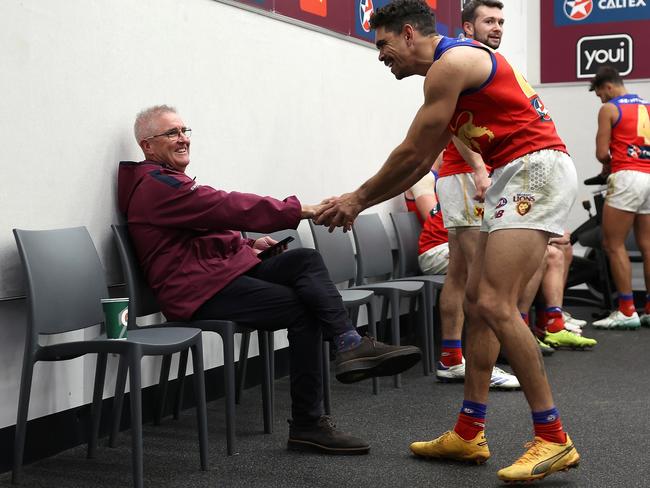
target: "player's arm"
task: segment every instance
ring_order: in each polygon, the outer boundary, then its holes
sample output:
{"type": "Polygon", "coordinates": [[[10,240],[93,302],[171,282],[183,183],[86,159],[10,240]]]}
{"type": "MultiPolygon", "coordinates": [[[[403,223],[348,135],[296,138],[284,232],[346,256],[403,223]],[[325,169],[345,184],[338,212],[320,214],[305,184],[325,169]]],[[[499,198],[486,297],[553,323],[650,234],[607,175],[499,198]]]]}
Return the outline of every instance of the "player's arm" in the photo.
{"type": "Polygon", "coordinates": [[[455,146],[465,161],[473,170],[474,180],[476,188],[476,193],[473,198],[478,201],[483,201],[485,197],[485,193],[489,187],[491,183],[486,167],[481,155],[469,149],[461,140],[454,136],[452,139],[455,146]]]}
{"type": "Polygon", "coordinates": [[[426,175],[413,185],[410,189],[414,198],[416,207],[423,220],[426,220],[430,214],[431,210],[437,206],[437,199],[435,193],[435,177],[430,171],[426,175]]]}
{"type": "Polygon", "coordinates": [[[605,167],[609,165],[611,158],[609,149],[610,147],[612,127],[618,117],[618,111],[615,105],[611,103],[604,103],[598,113],[598,128],[596,138],[596,157],[605,167]]]}

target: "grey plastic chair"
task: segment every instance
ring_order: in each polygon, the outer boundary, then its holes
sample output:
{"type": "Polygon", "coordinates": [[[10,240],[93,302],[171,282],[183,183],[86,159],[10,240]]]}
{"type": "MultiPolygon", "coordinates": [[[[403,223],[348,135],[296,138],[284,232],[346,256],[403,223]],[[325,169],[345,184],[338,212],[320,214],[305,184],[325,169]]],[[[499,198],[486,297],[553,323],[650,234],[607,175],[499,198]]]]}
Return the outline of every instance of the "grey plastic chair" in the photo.
{"type": "MultiPolygon", "coordinates": [[[[429,316],[426,311],[429,305],[424,284],[418,280],[405,280],[393,279],[393,265],[392,250],[387,234],[378,214],[367,214],[358,216],[353,225],[353,232],[357,253],[357,273],[356,280],[357,286],[377,286],[386,299],[383,304],[384,310],[389,306],[391,310],[391,331],[394,344],[399,344],[400,336],[400,298],[410,298],[410,316],[414,317],[413,304],[415,300],[419,300],[419,314],[416,324],[423,353],[423,372],[425,376],[430,374],[431,364],[430,357],[429,316]],[[368,285],[368,280],[385,280],[383,283],[368,285]]],[[[384,322],[387,315],[384,311],[382,315],[384,322]]],[[[373,288],[376,294],[381,292],[373,288]]]]}
{"type": "MultiPolygon", "coordinates": [[[[399,346],[399,303],[401,297],[418,297],[422,295],[424,285],[414,282],[402,282],[398,284],[390,282],[378,282],[370,284],[354,285],[357,266],[351,240],[348,234],[337,228],[331,234],[326,227],[317,225],[310,221],[310,227],[313,234],[316,247],[321,254],[330,273],[332,280],[336,283],[347,283],[349,292],[372,291],[374,295],[381,296],[390,306],[394,316],[392,332],[392,342],[399,346]]],[[[382,323],[386,321],[388,307],[384,307],[384,311],[381,316],[382,323]]],[[[396,374],[394,382],[396,388],[401,384],[400,376],[396,374]]],[[[376,327],[373,317],[372,329],[369,328],[371,334],[376,336],[376,327]]]]}
{"type": "Polygon", "coordinates": [[[398,245],[398,279],[403,280],[420,281],[424,283],[426,298],[426,311],[428,315],[427,325],[429,325],[430,353],[429,361],[431,370],[435,370],[435,358],[439,356],[435,348],[439,345],[436,338],[440,336],[440,328],[439,307],[440,291],[444,284],[446,275],[422,275],[419,267],[418,258],[418,242],[422,227],[415,212],[398,212],[390,214],[396,234],[398,245]]]}
{"type": "Polygon", "coordinates": [[[79,340],[44,346],[38,345],[39,336],[81,330],[100,324],[104,319],[100,300],[108,295],[103,269],[92,240],[85,227],[55,230],[32,231],[13,229],[27,282],[29,311],[15,435],[13,474],[12,481],[17,484],[21,477],[29,403],[34,364],[39,361],[55,361],[71,359],[92,353],[97,354],[92,410],[92,424],[88,448],[88,457],[93,458],[95,454],[101,414],[102,398],[108,354],[118,354],[130,373],[133,485],[138,488],[143,487],[143,461],[141,385],[141,360],[143,356],[172,354],[191,348],[194,368],[194,386],[196,395],[201,469],[207,469],[207,429],[201,330],[194,328],[171,328],[146,330],[129,330],[127,340],[109,340],[104,333],[90,340],[79,340]]]}
{"type": "MultiPolygon", "coordinates": [[[[361,306],[366,306],[369,320],[372,325],[368,329],[374,334],[375,328],[374,312],[372,306],[373,293],[365,290],[339,290],[345,307],[351,316],[353,323],[355,323],[358,315],[358,311],[361,306]]],[[[327,415],[331,415],[331,395],[330,386],[331,382],[330,367],[330,343],[327,341],[323,341],[322,363],[323,379],[323,401],[324,411],[327,415]]],[[[269,236],[278,241],[290,236],[295,239],[288,246],[288,250],[302,248],[302,243],[297,230],[291,229],[287,229],[272,233],[269,236]]],[[[263,233],[247,232],[246,237],[255,239],[269,235],[263,233]]],[[[377,379],[373,377],[373,393],[377,395],[379,387],[377,379]]]]}
{"type": "MultiPolygon", "coordinates": [[[[207,332],[214,332],[220,335],[223,341],[224,363],[224,381],[226,420],[227,454],[232,456],[235,452],[235,390],[234,333],[249,333],[251,329],[243,327],[232,321],[224,320],[197,320],[186,322],[166,322],[159,325],[165,328],[170,326],[195,328],[207,332]]],[[[139,266],[126,225],[111,225],[120,258],[130,300],[129,319],[129,327],[137,328],[136,321],[137,317],[149,315],[160,312],[160,308],[139,266]]],[[[263,383],[262,387],[264,432],[272,433],[272,410],[270,396],[270,382],[268,362],[268,354],[263,353],[269,349],[265,343],[267,335],[262,333],[260,337],[263,364],[263,383]]],[[[124,366],[120,364],[115,396],[115,412],[111,432],[110,445],[114,445],[119,429],[122,401],[126,376],[124,366]]],[[[157,418],[159,422],[164,407],[171,360],[171,356],[166,356],[161,367],[160,390],[157,418]]],[[[183,388],[187,356],[182,354],[179,363],[179,385],[174,416],[178,418],[183,396],[183,388]]]]}

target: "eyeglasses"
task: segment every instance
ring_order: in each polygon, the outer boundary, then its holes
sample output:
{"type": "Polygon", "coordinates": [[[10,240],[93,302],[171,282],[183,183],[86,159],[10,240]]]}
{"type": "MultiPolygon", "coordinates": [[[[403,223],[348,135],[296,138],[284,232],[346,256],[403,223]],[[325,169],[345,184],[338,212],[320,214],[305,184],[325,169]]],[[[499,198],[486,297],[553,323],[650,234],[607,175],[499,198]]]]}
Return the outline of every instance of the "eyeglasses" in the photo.
{"type": "Polygon", "coordinates": [[[186,137],[190,139],[192,132],[191,128],[184,127],[180,129],[177,128],[169,130],[163,133],[147,137],[143,140],[147,140],[159,137],[165,136],[171,141],[175,142],[179,140],[181,133],[186,137]]]}

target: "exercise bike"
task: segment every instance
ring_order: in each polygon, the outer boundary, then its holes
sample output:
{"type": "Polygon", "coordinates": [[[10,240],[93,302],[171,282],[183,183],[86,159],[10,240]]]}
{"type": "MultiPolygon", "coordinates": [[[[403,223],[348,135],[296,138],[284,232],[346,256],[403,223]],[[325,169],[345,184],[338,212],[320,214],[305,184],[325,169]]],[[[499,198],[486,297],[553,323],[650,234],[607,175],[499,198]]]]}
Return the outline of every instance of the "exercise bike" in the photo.
{"type": "MultiPolygon", "coordinates": [[[[607,257],[602,246],[602,232],[601,227],[603,206],[605,201],[607,175],[600,174],[583,181],[586,186],[599,186],[593,193],[593,198],[595,213],[592,215],[592,203],[588,200],[583,201],[582,206],[588,212],[589,218],[574,230],[569,237],[571,245],[578,243],[585,249],[583,256],[574,256],[569,271],[565,291],[565,299],[575,302],[599,307],[601,312],[594,315],[605,317],[615,308],[616,292],[613,285],[613,281],[607,257]],[[570,289],[570,288],[584,283],[590,296],[586,297],[570,289]]],[[[627,237],[626,244],[632,262],[642,262],[634,236],[633,230],[627,237]]]]}

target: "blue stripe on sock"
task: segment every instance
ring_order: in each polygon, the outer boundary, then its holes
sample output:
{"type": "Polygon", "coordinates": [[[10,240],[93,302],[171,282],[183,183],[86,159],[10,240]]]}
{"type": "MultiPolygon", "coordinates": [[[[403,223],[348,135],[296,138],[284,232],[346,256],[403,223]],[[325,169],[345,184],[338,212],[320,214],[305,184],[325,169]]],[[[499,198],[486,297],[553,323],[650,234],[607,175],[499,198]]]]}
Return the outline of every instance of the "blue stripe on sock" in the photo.
{"type": "Polygon", "coordinates": [[[487,411],[487,405],[474,402],[466,400],[464,400],[460,412],[464,414],[474,418],[485,419],[487,411]]]}
{"type": "Polygon", "coordinates": [[[461,348],[462,344],[461,340],[443,340],[442,343],[442,347],[445,348],[461,348]]]}
{"type": "Polygon", "coordinates": [[[559,412],[556,407],[554,407],[548,410],[539,412],[532,412],[533,423],[538,424],[545,424],[549,423],[554,422],[559,419],[559,412]]]}
{"type": "Polygon", "coordinates": [[[561,313],[562,311],[561,307],[548,307],[544,310],[548,313],[561,313]]]}
{"type": "Polygon", "coordinates": [[[351,329],[339,335],[334,338],[334,342],[339,352],[344,352],[353,348],[357,346],[361,341],[361,337],[355,329],[351,329]]]}
{"type": "Polygon", "coordinates": [[[618,295],[618,299],[627,300],[633,300],[633,294],[623,294],[619,293],[618,295]]]}

